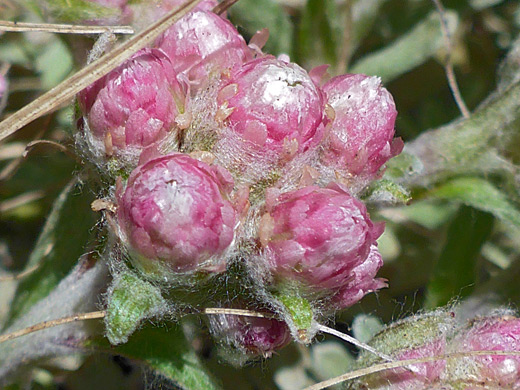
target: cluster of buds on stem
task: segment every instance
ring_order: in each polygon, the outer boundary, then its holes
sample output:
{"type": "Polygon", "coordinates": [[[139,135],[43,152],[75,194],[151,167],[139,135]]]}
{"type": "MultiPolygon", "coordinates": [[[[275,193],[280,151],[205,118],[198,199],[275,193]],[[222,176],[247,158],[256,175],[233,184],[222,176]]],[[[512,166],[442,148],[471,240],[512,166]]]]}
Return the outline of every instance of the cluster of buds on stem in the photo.
{"type": "Polygon", "coordinates": [[[358,197],[361,190],[382,175],[386,161],[400,152],[403,142],[393,139],[396,110],[392,97],[375,76],[343,75],[325,82],[325,67],[308,72],[284,56],[278,58],[262,53],[259,42],[265,37],[254,37],[249,47],[229,21],[209,11],[209,2],[204,2],[159,37],[152,47],[141,50],[130,59],[78,95],[82,115],[77,143],[112,183],[108,193],[116,207],[111,226],[134,267],[148,280],[161,283],[164,289],[187,285],[196,292],[198,284],[226,271],[230,264],[240,265],[242,282],[254,292],[256,303],[279,317],[258,319],[225,316],[212,318],[211,325],[215,337],[248,354],[267,356],[287,343],[289,332],[300,341],[307,342],[314,336],[313,327],[318,317],[352,305],[364,296],[385,286],[385,282],[375,276],[383,263],[375,242],[384,230],[383,224],[372,222],[364,204],[358,197]]]}
{"type": "MultiPolygon", "coordinates": [[[[439,310],[428,314],[421,315],[393,324],[375,336],[369,344],[397,360],[405,360],[432,357],[432,362],[413,364],[405,367],[374,374],[350,384],[348,389],[403,390],[443,389],[448,390],[467,389],[520,389],[520,319],[513,312],[501,310],[488,316],[474,318],[461,325],[457,321],[455,311],[439,310]],[[447,360],[443,355],[458,354],[447,360]],[[471,352],[478,352],[483,354],[470,356],[471,352]],[[501,352],[493,356],[493,351],[501,352]],[[466,352],[469,356],[461,356],[466,352]]],[[[358,360],[359,366],[364,367],[376,363],[378,358],[363,352],[358,360]]]]}

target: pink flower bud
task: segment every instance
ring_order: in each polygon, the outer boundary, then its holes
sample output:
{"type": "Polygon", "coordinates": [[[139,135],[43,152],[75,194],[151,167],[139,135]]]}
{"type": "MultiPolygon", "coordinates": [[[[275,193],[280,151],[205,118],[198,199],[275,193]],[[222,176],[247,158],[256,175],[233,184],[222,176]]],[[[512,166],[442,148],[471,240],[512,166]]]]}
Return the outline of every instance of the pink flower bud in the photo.
{"type": "Polygon", "coordinates": [[[330,289],[345,289],[344,294],[348,293],[350,287],[359,299],[368,291],[379,286],[379,282],[372,280],[372,274],[381,266],[377,251],[373,246],[377,238],[382,232],[382,225],[375,225],[371,222],[364,204],[338,187],[330,188],[322,188],[312,186],[280,195],[274,205],[268,207],[268,213],[272,223],[272,228],[268,235],[264,234],[268,266],[276,278],[297,280],[310,287],[330,289]]]}
{"type": "Polygon", "coordinates": [[[211,12],[200,10],[188,14],[169,29],[157,40],[156,45],[167,53],[173,64],[176,72],[186,74],[194,84],[199,85],[205,80],[212,71],[223,71],[240,65],[251,57],[250,50],[242,37],[230,22],[211,12]]]}
{"type": "MultiPolygon", "coordinates": [[[[419,359],[425,357],[436,357],[446,353],[449,340],[456,325],[454,312],[440,309],[431,312],[413,316],[391,324],[372,338],[369,343],[371,347],[395,360],[419,359]]],[[[428,362],[412,364],[407,366],[372,374],[359,379],[353,388],[358,389],[390,390],[453,389],[449,386],[443,387],[439,380],[447,365],[445,360],[439,359],[428,362]]],[[[380,358],[368,351],[362,351],[358,359],[359,367],[368,367],[381,362],[380,358]]]]}
{"type": "Polygon", "coordinates": [[[228,119],[231,128],[245,139],[265,149],[280,151],[296,146],[295,151],[303,151],[320,142],[322,134],[319,128],[322,119],[323,103],[322,95],[312,81],[307,72],[296,64],[284,62],[269,56],[253,60],[245,64],[234,72],[225,88],[235,85],[236,93],[223,101],[219,101],[219,104],[226,106],[232,111],[228,119]]]}
{"type": "MultiPolygon", "coordinates": [[[[432,362],[411,365],[406,368],[400,368],[379,373],[366,378],[363,388],[377,389],[382,390],[407,390],[430,389],[430,386],[438,380],[446,365],[445,361],[440,360],[432,362]]],[[[446,341],[443,336],[437,340],[433,341],[412,349],[397,352],[391,355],[396,360],[420,359],[425,357],[439,356],[445,353],[446,347],[446,341]]]]}
{"type": "Polygon", "coordinates": [[[323,87],[327,102],[335,110],[335,117],[329,134],[324,146],[323,161],[327,164],[345,170],[351,174],[358,175],[363,173],[372,176],[377,173],[387,160],[401,152],[404,143],[399,139],[393,139],[394,133],[394,126],[397,113],[393,99],[389,92],[382,86],[379,78],[366,76],[361,74],[349,74],[335,77],[328,81],[323,87]]]}
{"type": "Polygon", "coordinates": [[[223,344],[235,348],[248,358],[256,356],[270,357],[274,351],[280,349],[289,344],[292,339],[290,332],[287,326],[284,322],[274,319],[219,314],[210,316],[210,329],[216,340],[223,344]]]}
{"type": "MultiPolygon", "coordinates": [[[[457,380],[467,383],[475,383],[500,388],[520,388],[520,356],[485,356],[471,357],[450,361],[446,375],[446,380],[452,381],[457,380]]],[[[469,328],[458,335],[450,345],[450,349],[457,352],[474,351],[520,351],[520,319],[509,316],[485,318],[474,321],[469,328]]]]}
{"type": "Polygon", "coordinates": [[[184,111],[185,105],[185,90],[178,80],[169,59],[158,49],[145,49],[140,51],[129,60],[104,77],[88,87],[79,94],[80,105],[86,116],[90,130],[94,137],[102,141],[109,137],[115,149],[123,149],[129,146],[138,147],[144,147],[163,137],[175,127],[176,116],[184,111]]]}
{"type": "Polygon", "coordinates": [[[173,154],[150,160],[133,171],[129,179],[124,194],[119,194],[118,219],[132,255],[146,269],[147,264],[161,262],[174,272],[181,272],[204,269],[222,270],[225,266],[220,255],[230,246],[234,238],[234,229],[236,221],[235,211],[228,200],[233,184],[229,173],[215,166],[210,166],[183,154],[173,154]]]}

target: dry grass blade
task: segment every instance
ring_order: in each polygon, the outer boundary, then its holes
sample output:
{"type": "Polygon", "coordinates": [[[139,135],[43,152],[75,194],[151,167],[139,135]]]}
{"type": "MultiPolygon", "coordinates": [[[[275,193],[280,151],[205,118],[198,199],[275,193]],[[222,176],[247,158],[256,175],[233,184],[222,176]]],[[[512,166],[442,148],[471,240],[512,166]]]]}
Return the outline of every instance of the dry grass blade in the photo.
{"type": "Polygon", "coordinates": [[[37,265],[33,266],[28,269],[17,274],[12,275],[0,276],[0,282],[2,282],[13,281],[22,279],[36,271],[40,266],[38,263],[37,265]]]}
{"type": "Polygon", "coordinates": [[[445,70],[449,86],[452,92],[453,97],[463,116],[466,118],[470,118],[470,113],[463,99],[459,89],[451,59],[452,46],[451,39],[445,16],[446,12],[442,4],[441,0],[432,0],[434,3],[440,15],[442,33],[444,37],[447,54],[446,53],[445,70]]]}
{"type": "Polygon", "coordinates": [[[307,387],[302,390],[321,390],[334,385],[350,380],[355,379],[372,374],[392,369],[399,368],[416,364],[425,363],[442,360],[458,359],[460,358],[482,356],[520,356],[520,351],[472,351],[468,352],[456,352],[443,355],[404,360],[378,364],[365,368],[353,371],[307,387]]]}
{"type": "Polygon", "coordinates": [[[63,104],[68,102],[79,92],[89,85],[105,75],[130,57],[140,49],[151,42],[197,5],[202,0],[187,0],[183,5],[175,9],[155,23],[105,55],[88,65],[60,84],[15,113],[0,123],[0,142],[35,119],[52,111],[63,104]]]}
{"type": "MultiPolygon", "coordinates": [[[[104,318],[106,314],[106,311],[97,311],[93,312],[78,314],[53,320],[45,321],[11,333],[0,335],[0,343],[20,337],[34,332],[69,323],[87,320],[104,318]]],[[[204,314],[242,315],[243,316],[265,318],[272,318],[268,314],[239,309],[215,308],[208,308],[203,311],[204,314]]]]}
{"type": "Polygon", "coordinates": [[[103,311],[97,311],[86,313],[78,314],[71,316],[53,320],[45,321],[20,330],[10,333],[4,335],[0,335],[0,343],[20,337],[34,332],[64,324],[86,320],[104,318],[106,313],[103,311]]]}
{"type": "Polygon", "coordinates": [[[35,191],[27,192],[18,196],[0,202],[0,214],[9,212],[17,208],[41,199],[47,194],[41,190],[37,190],[35,191]]]}
{"type": "Polygon", "coordinates": [[[273,318],[273,316],[269,314],[265,313],[256,312],[248,310],[241,309],[223,308],[207,308],[203,310],[203,314],[212,315],[232,315],[248,317],[265,318],[273,318]]]}
{"type": "Polygon", "coordinates": [[[106,32],[110,32],[116,34],[134,34],[134,29],[130,26],[96,26],[82,25],[60,24],[36,23],[28,23],[4,21],[0,21],[0,31],[13,32],[46,32],[53,33],[76,34],[101,34],[106,32]]]}
{"type": "Polygon", "coordinates": [[[50,140],[35,140],[28,143],[22,155],[23,158],[27,158],[28,154],[36,147],[42,145],[48,145],[53,147],[63,152],[73,158],[76,158],[76,155],[70,150],[65,146],[57,142],[50,140]]]}

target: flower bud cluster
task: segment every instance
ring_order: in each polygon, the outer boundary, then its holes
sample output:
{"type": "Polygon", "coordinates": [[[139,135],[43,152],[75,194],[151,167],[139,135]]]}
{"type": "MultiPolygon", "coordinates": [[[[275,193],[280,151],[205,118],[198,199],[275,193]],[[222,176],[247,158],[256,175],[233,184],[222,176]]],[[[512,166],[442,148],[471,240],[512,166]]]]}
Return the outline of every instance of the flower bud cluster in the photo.
{"type": "Polygon", "coordinates": [[[189,285],[194,291],[200,281],[225,271],[229,264],[239,264],[243,271],[243,283],[253,287],[257,302],[285,320],[217,317],[213,320],[214,335],[241,350],[266,356],[287,343],[287,321],[293,335],[300,330],[281,303],[296,297],[310,307],[312,318],[320,315],[325,302],[328,314],[356,303],[366,294],[384,287],[386,283],[375,276],[382,264],[376,241],[385,227],[381,224],[372,222],[365,206],[357,197],[359,191],[382,174],[385,161],[400,152],[403,143],[393,140],[396,109],[391,96],[377,78],[360,75],[339,76],[323,83],[324,67],[319,67],[309,73],[283,56],[276,58],[261,52],[262,37],[253,37],[250,47],[227,20],[209,11],[205,2],[165,32],[151,48],[144,49],[79,94],[78,101],[83,115],[79,122],[78,145],[87,147],[85,153],[112,183],[108,193],[117,210],[111,225],[135,267],[148,279],[161,282],[166,287],[189,285]]]}
{"type": "MultiPolygon", "coordinates": [[[[520,318],[510,312],[475,318],[462,325],[458,325],[453,312],[438,311],[394,324],[374,337],[370,344],[397,360],[404,360],[431,357],[440,357],[432,362],[415,364],[406,367],[387,371],[371,375],[350,385],[352,389],[402,390],[441,389],[452,390],[461,389],[502,388],[515,389],[520,387],[520,318]],[[441,357],[447,354],[461,354],[481,351],[483,355],[467,356],[459,356],[446,360],[441,357]],[[501,351],[502,355],[493,355],[492,351],[501,351]]],[[[361,366],[375,363],[375,359],[364,352],[359,360],[361,366]]]]}

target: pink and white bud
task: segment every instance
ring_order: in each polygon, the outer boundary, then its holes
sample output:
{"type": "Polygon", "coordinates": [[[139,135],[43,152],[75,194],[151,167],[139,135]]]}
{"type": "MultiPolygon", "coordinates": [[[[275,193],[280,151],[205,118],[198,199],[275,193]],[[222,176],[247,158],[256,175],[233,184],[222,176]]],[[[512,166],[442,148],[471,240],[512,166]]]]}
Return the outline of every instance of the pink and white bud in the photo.
{"type": "Polygon", "coordinates": [[[241,65],[251,57],[251,52],[243,38],[230,22],[211,12],[202,10],[198,10],[190,13],[180,20],[169,29],[157,40],[156,45],[164,51],[170,58],[177,73],[184,73],[196,87],[204,83],[212,72],[220,73],[241,65]]]}
{"type": "Polygon", "coordinates": [[[395,121],[397,113],[394,101],[391,95],[381,84],[381,80],[377,77],[371,77],[360,74],[348,74],[331,78],[323,87],[327,103],[334,109],[335,117],[324,145],[323,162],[354,175],[363,174],[374,177],[387,160],[401,152],[404,143],[399,139],[393,139],[395,121]]]}
{"type": "MultiPolygon", "coordinates": [[[[441,360],[431,362],[411,365],[406,368],[400,368],[383,372],[369,377],[365,380],[363,389],[367,388],[381,390],[409,390],[428,389],[437,382],[446,365],[445,361],[441,360]]],[[[398,360],[420,359],[426,357],[438,356],[443,355],[446,351],[446,341],[443,337],[436,340],[415,348],[398,352],[392,355],[393,359],[398,360]]]]}
{"type": "MultiPolygon", "coordinates": [[[[455,313],[443,309],[413,316],[393,323],[375,335],[369,343],[371,347],[397,361],[402,360],[441,356],[447,352],[449,340],[456,326],[455,313]]],[[[452,389],[450,386],[442,387],[446,384],[440,381],[447,365],[446,360],[438,359],[427,362],[411,364],[407,366],[372,374],[359,379],[352,388],[357,389],[391,390],[452,389]]],[[[381,358],[368,351],[362,351],[358,359],[359,367],[368,367],[381,362],[381,358]]]]}
{"type": "MultiPolygon", "coordinates": [[[[185,110],[186,102],[186,89],[178,80],[169,59],[162,51],[155,49],[143,49],[126,62],[81,92],[78,97],[81,108],[87,120],[88,126],[94,138],[103,141],[107,146],[107,137],[116,151],[132,147],[142,148],[162,138],[176,127],[176,117],[185,110]]],[[[105,150],[107,154],[111,154],[109,150],[105,150]]]]}
{"type": "Polygon", "coordinates": [[[273,318],[262,318],[220,314],[210,316],[210,328],[211,332],[217,341],[226,347],[231,347],[241,354],[237,363],[242,363],[246,360],[257,356],[261,356],[268,359],[275,351],[284,347],[291,342],[292,338],[289,330],[286,324],[282,321],[277,320],[273,318]]]}
{"type": "MultiPolygon", "coordinates": [[[[499,388],[520,388],[520,356],[489,356],[469,357],[450,361],[445,376],[446,381],[460,381],[466,383],[477,383],[483,386],[495,386],[499,388]]],[[[510,316],[477,319],[468,328],[460,333],[450,345],[450,351],[455,352],[482,351],[520,351],[520,319],[510,316]]]]}
{"type": "Polygon", "coordinates": [[[246,140],[266,150],[283,151],[291,153],[304,151],[320,142],[323,135],[321,125],[323,110],[323,100],[322,95],[305,70],[295,64],[281,61],[271,56],[267,56],[250,61],[233,72],[225,88],[229,89],[233,86],[236,93],[219,99],[219,104],[232,111],[227,120],[231,128],[246,140]]]}
{"type": "Polygon", "coordinates": [[[364,204],[337,186],[326,188],[311,186],[280,195],[273,205],[267,205],[268,217],[271,228],[269,232],[262,232],[268,266],[276,280],[296,280],[311,288],[332,290],[345,289],[345,295],[351,287],[359,299],[368,291],[381,286],[380,282],[372,281],[372,275],[380,266],[380,258],[373,245],[382,232],[382,225],[378,224],[374,225],[370,219],[364,204]]]}
{"type": "Polygon", "coordinates": [[[131,255],[142,269],[146,270],[154,267],[165,268],[175,273],[199,270],[221,271],[226,267],[222,255],[233,243],[236,220],[236,213],[228,199],[233,186],[232,180],[228,172],[215,166],[211,166],[183,154],[172,154],[153,159],[136,168],[130,176],[124,193],[118,196],[118,218],[122,233],[131,255]]]}

